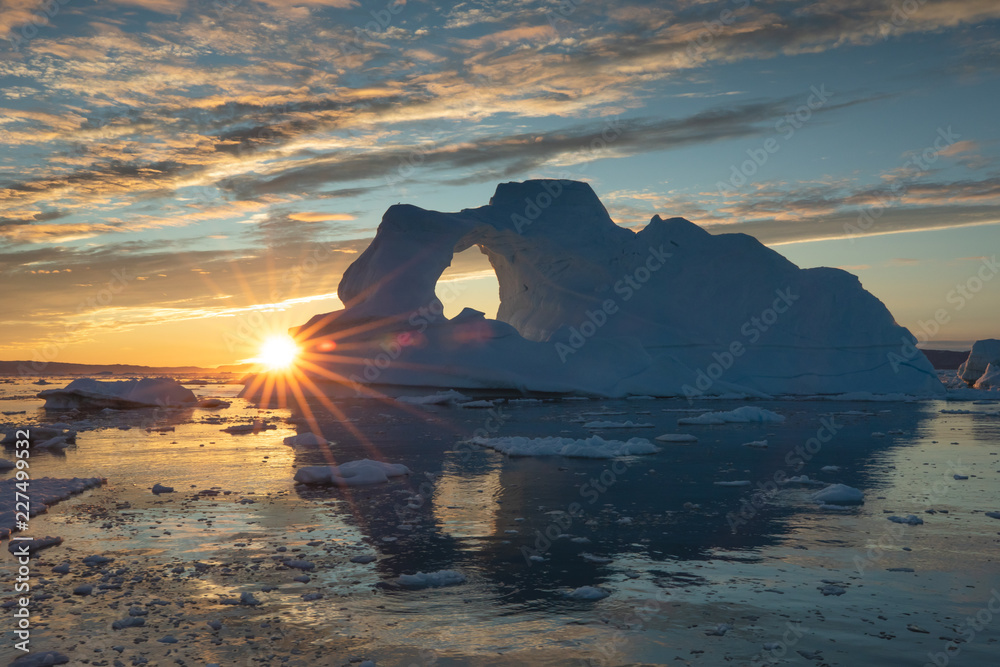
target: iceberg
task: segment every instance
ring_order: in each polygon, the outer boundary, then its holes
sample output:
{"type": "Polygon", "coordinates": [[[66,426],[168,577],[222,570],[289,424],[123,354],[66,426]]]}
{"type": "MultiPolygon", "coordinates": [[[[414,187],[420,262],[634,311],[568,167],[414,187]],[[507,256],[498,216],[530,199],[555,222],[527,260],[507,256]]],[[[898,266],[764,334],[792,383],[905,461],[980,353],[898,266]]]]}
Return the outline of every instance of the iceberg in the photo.
{"type": "Polygon", "coordinates": [[[115,381],[101,381],[90,378],[79,378],[60,389],[43,390],[36,396],[45,399],[44,409],[71,409],[75,408],[92,409],[105,408],[122,409],[154,407],[197,406],[197,399],[193,392],[171,378],[149,378],[115,381]]]}
{"type": "Polygon", "coordinates": [[[969,356],[958,368],[958,377],[970,386],[976,385],[979,379],[986,375],[990,365],[994,365],[994,374],[996,368],[1000,366],[1000,339],[983,339],[975,342],[972,347],[969,356]]]}
{"type": "Polygon", "coordinates": [[[987,390],[1000,389],[1000,360],[989,364],[981,377],[974,384],[974,389],[987,390]]]}
{"type": "MultiPolygon", "coordinates": [[[[638,396],[753,396],[839,394],[855,391],[941,396],[945,389],[909,331],[897,324],[884,304],[863,288],[856,276],[835,268],[801,269],[747,234],[712,234],[686,219],[655,216],[638,233],[615,224],[589,184],[564,180],[532,180],[499,184],[488,205],[448,214],[399,203],[386,210],[373,242],[344,272],[337,291],[346,308],[318,315],[290,331],[304,349],[304,373],[332,394],[412,393],[417,388],[480,389],[615,397],[638,396]],[[501,303],[495,320],[469,307],[449,320],[434,288],[455,254],[474,246],[486,255],[497,276],[501,303]]],[[[254,399],[261,388],[275,383],[249,381],[243,395],[254,399]]]]}

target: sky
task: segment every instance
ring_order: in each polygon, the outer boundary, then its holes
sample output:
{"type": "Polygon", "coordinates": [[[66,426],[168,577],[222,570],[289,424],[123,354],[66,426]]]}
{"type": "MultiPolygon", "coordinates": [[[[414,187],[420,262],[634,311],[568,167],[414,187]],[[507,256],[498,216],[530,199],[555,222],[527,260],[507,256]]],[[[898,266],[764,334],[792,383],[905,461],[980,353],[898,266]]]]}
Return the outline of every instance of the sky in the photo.
{"type": "MultiPolygon", "coordinates": [[[[836,266],[854,273],[928,347],[963,349],[979,338],[1000,337],[1000,279],[993,259],[1000,248],[1000,4],[993,0],[876,0],[681,2],[598,2],[575,0],[432,3],[352,0],[0,0],[0,360],[216,366],[252,357],[263,336],[341,307],[336,295],[341,273],[369,243],[387,206],[402,202],[447,212],[484,205],[500,181],[567,177],[590,182],[618,225],[640,230],[654,214],[684,217],[716,233],[749,233],[803,267],[836,266]]],[[[498,285],[485,258],[474,249],[461,254],[442,279],[451,287],[446,313],[470,306],[495,315],[498,285]]]]}

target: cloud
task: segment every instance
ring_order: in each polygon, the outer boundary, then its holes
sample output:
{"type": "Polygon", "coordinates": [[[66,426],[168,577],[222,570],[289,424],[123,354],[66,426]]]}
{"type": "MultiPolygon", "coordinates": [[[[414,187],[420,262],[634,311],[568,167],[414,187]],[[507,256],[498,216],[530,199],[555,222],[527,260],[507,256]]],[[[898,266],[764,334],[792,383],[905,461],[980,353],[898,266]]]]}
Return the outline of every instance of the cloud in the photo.
{"type": "Polygon", "coordinates": [[[112,3],[125,6],[136,7],[163,14],[179,14],[187,8],[188,4],[188,0],[111,0],[112,3]]]}
{"type": "Polygon", "coordinates": [[[0,38],[9,38],[18,27],[33,23],[39,23],[43,25],[48,23],[47,15],[41,9],[48,4],[47,0],[0,0],[0,38]]]}
{"type": "Polygon", "coordinates": [[[351,214],[341,213],[304,212],[297,212],[288,214],[289,219],[296,221],[309,222],[342,221],[347,221],[354,220],[355,216],[351,214]]]}
{"type": "MultiPolygon", "coordinates": [[[[421,169],[456,170],[463,173],[449,177],[451,183],[465,183],[511,177],[540,167],[563,168],[603,158],[621,157],[642,152],[671,149],[728,139],[773,133],[773,123],[794,108],[795,100],[782,99],[716,107],[681,118],[660,120],[644,119],[608,120],[543,132],[483,137],[439,145],[417,145],[385,146],[380,150],[346,154],[340,151],[288,163],[274,163],[256,173],[224,178],[215,185],[245,200],[271,193],[320,191],[331,184],[367,179],[382,179],[389,185],[408,180],[414,171],[413,163],[419,163],[421,169]]],[[[860,99],[821,109],[815,113],[825,113],[865,101],[860,99]]]]}

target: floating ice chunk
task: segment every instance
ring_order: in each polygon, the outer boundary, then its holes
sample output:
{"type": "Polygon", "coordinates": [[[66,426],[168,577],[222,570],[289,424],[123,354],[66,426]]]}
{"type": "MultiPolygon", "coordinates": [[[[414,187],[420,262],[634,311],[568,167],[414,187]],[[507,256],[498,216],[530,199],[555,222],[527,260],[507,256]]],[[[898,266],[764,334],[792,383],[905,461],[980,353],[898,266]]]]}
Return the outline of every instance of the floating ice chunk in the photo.
{"type": "Polygon", "coordinates": [[[73,442],[70,441],[67,436],[62,435],[51,438],[40,443],[34,444],[33,448],[37,450],[42,450],[61,451],[69,447],[73,442]]]}
{"type": "Polygon", "coordinates": [[[768,442],[765,438],[764,440],[759,440],[747,442],[742,444],[741,446],[746,447],[764,449],[768,448],[768,442]]]}
{"type": "Polygon", "coordinates": [[[254,596],[251,592],[242,592],[239,599],[233,598],[225,598],[220,600],[220,604],[229,605],[252,606],[257,606],[261,604],[261,601],[254,596]]]}
{"type": "Polygon", "coordinates": [[[699,440],[696,436],[688,434],[670,434],[668,433],[655,437],[656,441],[673,443],[696,442],[699,440]]]}
{"type": "Polygon", "coordinates": [[[273,430],[277,429],[277,425],[259,420],[257,420],[251,423],[233,425],[220,430],[224,432],[235,435],[250,434],[255,434],[267,430],[273,430]]]}
{"type": "Polygon", "coordinates": [[[468,402],[471,398],[455,390],[449,390],[430,395],[422,396],[402,396],[395,399],[399,402],[416,405],[433,405],[454,403],[461,402],[468,402]]]}
{"type": "Polygon", "coordinates": [[[821,592],[824,596],[836,596],[843,595],[847,590],[842,587],[834,584],[827,584],[823,586],[817,587],[821,592]]]}
{"type": "Polygon", "coordinates": [[[336,466],[309,466],[298,469],[294,477],[296,482],[307,484],[323,484],[341,486],[357,486],[384,483],[391,477],[403,476],[412,473],[405,465],[388,463],[365,459],[349,462],[336,466]]]}
{"type": "Polygon", "coordinates": [[[780,423],[785,421],[785,417],[769,410],[753,406],[744,406],[730,411],[710,412],[694,417],[679,418],[678,423],[688,425],[713,425],[731,423],[780,423]]]}
{"type": "Polygon", "coordinates": [[[797,476],[792,476],[785,479],[780,483],[784,484],[816,485],[824,485],[827,483],[811,479],[806,475],[801,475],[797,476]]]}
{"type": "Polygon", "coordinates": [[[580,557],[587,561],[600,564],[604,564],[609,563],[613,561],[613,559],[596,555],[588,552],[580,552],[580,557]]]}
{"type": "Polygon", "coordinates": [[[301,559],[293,559],[282,562],[287,567],[306,571],[315,569],[315,564],[309,561],[301,559]]]}
{"type": "Polygon", "coordinates": [[[419,572],[412,574],[404,574],[399,576],[397,583],[402,586],[409,588],[443,587],[461,584],[467,580],[464,574],[454,570],[441,570],[429,573],[419,572]]]}
{"type": "Polygon", "coordinates": [[[606,590],[598,587],[588,586],[582,586],[566,594],[566,597],[576,600],[599,600],[607,597],[611,594],[606,590]]]}
{"type": "Polygon", "coordinates": [[[476,400],[472,401],[464,402],[460,403],[456,403],[456,406],[462,408],[489,408],[494,407],[494,402],[489,400],[476,400]]]}
{"type": "Polygon", "coordinates": [[[27,654],[19,657],[9,663],[9,667],[47,667],[69,663],[69,657],[55,651],[46,651],[27,654]]]}
{"type": "Polygon", "coordinates": [[[919,517],[911,514],[904,517],[894,515],[887,517],[888,520],[896,523],[908,525],[921,525],[925,522],[919,517]]]}
{"type": "Polygon", "coordinates": [[[828,473],[837,472],[841,470],[840,466],[833,465],[829,465],[821,468],[821,472],[826,472],[828,473]]]}
{"type": "MultiPolygon", "coordinates": [[[[30,480],[31,505],[30,516],[45,512],[47,507],[78,493],[104,484],[107,480],[103,478],[80,478],[64,479],[43,477],[30,480]]],[[[17,486],[17,478],[9,478],[0,482],[0,538],[8,536],[16,524],[15,510],[17,486]]]]}
{"type": "Polygon", "coordinates": [[[724,636],[728,631],[732,629],[732,624],[722,623],[717,625],[715,627],[704,631],[704,634],[710,636],[724,636]]]}
{"type": "Polygon", "coordinates": [[[106,408],[126,409],[148,407],[163,407],[183,405],[193,405],[198,403],[194,393],[173,379],[172,378],[144,378],[136,380],[101,381],[90,378],[80,378],[72,381],[65,388],[40,391],[37,397],[45,399],[44,409],[87,408],[89,409],[106,408]]]}
{"type": "Polygon", "coordinates": [[[283,444],[290,446],[319,446],[328,444],[328,441],[322,437],[312,433],[305,433],[294,436],[290,436],[283,439],[283,444]]]}
{"type": "Polygon", "coordinates": [[[813,494],[811,498],[814,502],[831,505],[856,505],[864,503],[864,493],[858,489],[842,484],[833,484],[813,494]]]}
{"type": "Polygon", "coordinates": [[[470,442],[499,451],[513,457],[522,456],[562,456],[566,457],[604,459],[625,456],[657,453],[661,450],[648,440],[640,438],[633,438],[627,441],[607,440],[595,435],[585,439],[577,439],[558,437],[528,438],[519,436],[493,438],[475,437],[470,442]]]}
{"type": "Polygon", "coordinates": [[[719,486],[736,487],[751,486],[751,480],[737,480],[733,481],[717,481],[712,484],[719,486]]]}
{"type": "Polygon", "coordinates": [[[623,422],[609,421],[593,421],[583,424],[584,428],[593,429],[600,429],[633,428],[649,428],[655,426],[650,423],[638,423],[628,420],[623,422]]]}

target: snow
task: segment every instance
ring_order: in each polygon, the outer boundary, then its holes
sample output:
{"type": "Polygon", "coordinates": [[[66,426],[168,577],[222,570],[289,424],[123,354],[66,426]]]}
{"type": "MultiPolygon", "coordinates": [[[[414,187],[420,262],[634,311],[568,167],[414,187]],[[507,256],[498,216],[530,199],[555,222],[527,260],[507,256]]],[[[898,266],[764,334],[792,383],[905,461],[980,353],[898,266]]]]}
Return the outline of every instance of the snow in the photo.
{"type": "Polygon", "coordinates": [[[606,440],[597,435],[584,439],[576,439],[561,437],[530,438],[519,436],[513,436],[493,438],[478,437],[470,439],[471,443],[490,448],[513,457],[540,456],[561,456],[575,458],[609,459],[615,457],[657,453],[661,450],[645,438],[633,438],[626,441],[606,440]]]}
{"type": "MultiPolygon", "coordinates": [[[[78,478],[66,479],[44,477],[30,479],[31,516],[46,512],[49,506],[84,491],[104,484],[107,480],[103,478],[78,478]]],[[[11,478],[0,481],[0,538],[5,537],[11,533],[15,526],[15,498],[17,479],[11,478]]]]}
{"type": "Polygon", "coordinates": [[[968,358],[959,367],[957,373],[958,377],[970,386],[975,386],[982,377],[988,373],[990,365],[996,366],[1000,365],[1000,339],[983,339],[975,342],[972,347],[968,358]]]}
{"type": "Polygon", "coordinates": [[[593,429],[603,429],[632,428],[652,428],[654,425],[650,423],[638,423],[628,420],[623,422],[609,421],[593,421],[583,424],[584,428],[593,429]]]}
{"type": "Polygon", "coordinates": [[[842,484],[833,484],[813,494],[810,498],[815,502],[830,505],[855,505],[864,503],[864,493],[858,489],[842,484]]]}
{"type": "Polygon", "coordinates": [[[306,433],[288,437],[283,439],[283,444],[290,446],[319,446],[328,444],[328,441],[322,437],[312,433],[306,433]]]}
{"type": "Polygon", "coordinates": [[[699,440],[696,436],[688,434],[663,434],[655,438],[656,441],[673,443],[696,442],[699,440]]]}
{"type": "Polygon", "coordinates": [[[62,409],[83,408],[87,409],[108,408],[122,409],[148,407],[161,407],[194,405],[198,402],[195,394],[171,378],[148,378],[114,381],[101,381],[90,378],[81,378],[71,381],[65,388],[40,391],[37,397],[45,399],[44,409],[62,409]]]}
{"type": "MultiPolygon", "coordinates": [[[[756,396],[838,394],[857,391],[937,396],[945,392],[933,368],[882,302],[864,290],[856,276],[834,268],[800,269],[773,250],[744,234],[712,234],[686,219],[655,216],[639,233],[616,225],[589,184],[574,181],[534,180],[501,184],[487,205],[450,214],[399,203],[386,210],[374,240],[345,271],[337,291],[345,309],[319,314],[294,330],[321,368],[303,371],[333,392],[338,384],[324,379],[324,373],[348,371],[349,385],[391,387],[394,392],[427,388],[492,389],[614,397],[643,396],[756,396]],[[435,287],[456,253],[478,245],[495,268],[501,301],[495,321],[468,307],[451,319],[443,317],[435,287]],[[526,218],[526,205],[541,199],[550,203],[526,218]],[[337,352],[324,354],[324,341],[338,339],[337,352]]],[[[421,405],[456,400],[418,396],[399,399],[421,405]]]]}
{"type": "Polygon", "coordinates": [[[730,423],[780,423],[785,421],[785,417],[774,412],[753,406],[744,406],[730,411],[710,412],[694,417],[680,418],[677,423],[688,425],[714,425],[730,423]]]}
{"type": "Polygon", "coordinates": [[[389,478],[407,475],[412,472],[404,465],[380,462],[366,459],[344,463],[338,466],[308,466],[299,468],[294,477],[296,482],[310,485],[323,484],[341,486],[358,486],[376,484],[387,482],[389,478]]]}
{"type": "Polygon", "coordinates": [[[451,586],[461,584],[466,581],[466,577],[460,572],[453,570],[440,570],[438,571],[426,573],[422,572],[418,572],[414,574],[403,574],[398,577],[397,582],[400,585],[409,588],[422,588],[451,586]]]}

